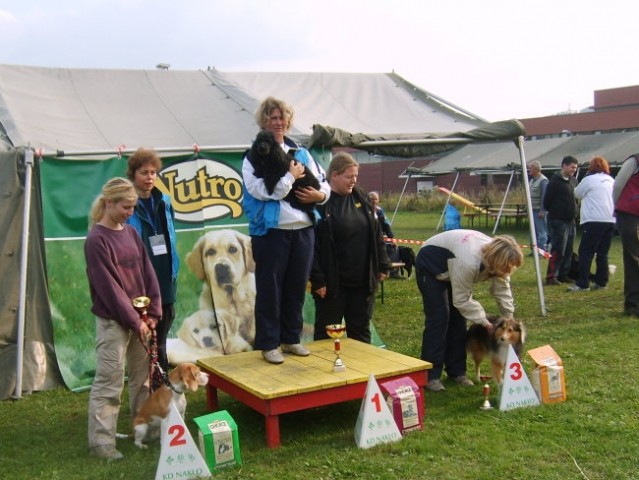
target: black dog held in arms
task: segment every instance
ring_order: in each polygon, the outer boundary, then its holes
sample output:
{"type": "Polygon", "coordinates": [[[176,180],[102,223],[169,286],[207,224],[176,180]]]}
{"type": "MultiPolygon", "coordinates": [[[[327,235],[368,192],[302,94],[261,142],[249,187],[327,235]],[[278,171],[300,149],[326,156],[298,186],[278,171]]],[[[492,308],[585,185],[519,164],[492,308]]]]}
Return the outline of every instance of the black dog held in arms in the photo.
{"type": "MultiPolygon", "coordinates": [[[[251,148],[247,154],[248,159],[254,169],[254,175],[258,178],[262,178],[269,194],[273,193],[274,189],[280,178],[288,172],[289,166],[291,160],[296,161],[293,156],[296,150],[291,150],[286,154],[278,144],[277,144],[272,133],[268,131],[261,130],[256,137],[251,148]]],[[[308,212],[314,221],[312,211],[315,205],[300,203],[295,196],[295,190],[309,186],[320,190],[320,183],[307,166],[304,166],[304,170],[305,176],[296,179],[291,190],[284,199],[291,204],[291,206],[299,210],[308,212]]]]}

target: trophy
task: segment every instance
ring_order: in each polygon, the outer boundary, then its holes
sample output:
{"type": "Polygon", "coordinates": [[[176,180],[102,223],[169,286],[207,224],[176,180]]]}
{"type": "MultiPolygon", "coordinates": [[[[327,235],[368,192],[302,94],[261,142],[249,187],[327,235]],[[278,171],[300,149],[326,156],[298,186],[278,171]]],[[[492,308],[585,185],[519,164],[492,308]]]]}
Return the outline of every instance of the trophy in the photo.
{"type": "Polygon", "coordinates": [[[480,408],[482,410],[489,410],[493,408],[490,403],[489,398],[490,391],[490,387],[488,383],[491,377],[487,377],[481,376],[480,379],[481,380],[486,382],[483,387],[484,402],[480,408]]]}
{"type": "Polygon", "coordinates": [[[147,313],[147,308],[151,301],[150,297],[143,296],[139,296],[132,299],[133,306],[138,312],[142,321],[149,326],[152,334],[145,339],[148,343],[150,336],[154,341],[156,333],[155,329],[150,326],[147,313]]]}
{"type": "Polygon", "coordinates": [[[150,304],[151,300],[149,297],[144,296],[140,296],[132,299],[133,307],[137,310],[140,315],[140,318],[147,324],[147,312],[146,307],[150,304]]]}
{"type": "Polygon", "coordinates": [[[337,373],[340,372],[344,372],[346,368],[340,356],[340,348],[341,344],[340,339],[344,334],[346,330],[345,325],[341,324],[333,324],[325,326],[326,332],[329,337],[334,339],[334,351],[336,358],[333,367],[333,371],[337,373]]]}

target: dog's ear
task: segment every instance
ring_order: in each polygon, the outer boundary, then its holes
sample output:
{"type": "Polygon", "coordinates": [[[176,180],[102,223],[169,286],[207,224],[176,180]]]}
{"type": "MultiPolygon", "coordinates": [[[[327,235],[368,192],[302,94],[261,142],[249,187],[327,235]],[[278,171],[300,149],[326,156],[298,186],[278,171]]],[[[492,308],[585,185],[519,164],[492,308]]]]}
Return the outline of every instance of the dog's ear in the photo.
{"type": "Polygon", "coordinates": [[[188,267],[195,275],[199,280],[205,280],[206,277],[202,260],[203,260],[203,248],[205,244],[205,240],[206,234],[202,235],[194,245],[192,249],[186,256],[186,262],[188,267]]]}
{"type": "Polygon", "coordinates": [[[253,257],[252,248],[251,237],[240,233],[236,231],[236,235],[238,240],[242,246],[243,250],[243,254],[244,260],[246,267],[249,272],[254,273],[256,265],[253,257]]]}
{"type": "Polygon", "coordinates": [[[193,391],[197,391],[199,386],[198,377],[200,370],[195,364],[189,363],[190,364],[185,364],[185,368],[182,375],[183,382],[189,390],[193,391]]]}

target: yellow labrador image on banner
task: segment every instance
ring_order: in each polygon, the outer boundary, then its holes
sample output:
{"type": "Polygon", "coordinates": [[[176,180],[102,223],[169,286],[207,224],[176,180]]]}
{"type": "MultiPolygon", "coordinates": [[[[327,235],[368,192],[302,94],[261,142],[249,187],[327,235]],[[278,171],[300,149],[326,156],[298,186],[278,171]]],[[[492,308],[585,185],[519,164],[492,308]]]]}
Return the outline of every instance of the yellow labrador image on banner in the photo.
{"type": "Polygon", "coordinates": [[[252,350],[255,334],[254,306],[255,302],[255,264],[253,258],[250,236],[230,229],[208,231],[196,241],[191,250],[186,256],[186,263],[190,272],[203,282],[197,310],[185,318],[177,333],[177,338],[167,339],[167,350],[170,363],[194,362],[199,358],[216,355],[223,355],[252,350]]]}

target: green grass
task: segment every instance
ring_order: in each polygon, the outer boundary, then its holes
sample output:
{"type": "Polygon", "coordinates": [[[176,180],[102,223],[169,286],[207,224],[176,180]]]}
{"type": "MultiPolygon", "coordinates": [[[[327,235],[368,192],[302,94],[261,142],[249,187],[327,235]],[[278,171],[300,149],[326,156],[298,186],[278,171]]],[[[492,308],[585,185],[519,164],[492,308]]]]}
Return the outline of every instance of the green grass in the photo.
{"type": "MultiPolygon", "coordinates": [[[[464,388],[449,384],[446,392],[425,395],[426,413],[423,431],[410,433],[400,442],[364,450],[356,448],[353,433],[360,403],[351,402],[281,416],[282,447],[272,451],[265,446],[264,417],[221,393],[221,407],[228,410],[238,424],[243,466],[214,474],[218,479],[433,479],[618,480],[639,479],[639,410],[637,406],[638,359],[637,330],[639,319],[621,316],[623,287],[620,242],[614,238],[610,261],[620,267],[606,291],[569,293],[560,287],[544,288],[548,315],[541,316],[533,260],[527,256],[524,267],[513,275],[513,289],[517,307],[516,316],[526,323],[529,335],[525,350],[549,343],[564,360],[568,398],[564,403],[506,411],[481,411],[482,387],[464,388]]],[[[2,478],[29,479],[154,479],[160,450],[157,444],[144,451],[137,450],[129,440],[117,441],[126,459],[111,465],[87,456],[86,423],[88,392],[74,393],[60,389],[0,403],[2,478]]],[[[374,320],[376,328],[389,349],[413,356],[419,355],[423,322],[422,303],[414,279],[388,281],[385,287],[385,303],[377,302],[374,320]]],[[[439,214],[399,212],[392,227],[399,239],[423,240],[434,234],[439,214]]],[[[187,424],[197,439],[193,418],[208,413],[203,391],[188,397],[187,424]]],[[[496,305],[482,284],[474,294],[489,312],[496,313],[496,305]]],[[[502,229],[498,232],[514,234],[523,245],[528,243],[526,230],[502,229]]],[[[129,429],[128,410],[123,406],[120,431],[129,429]]],[[[532,366],[527,355],[521,361],[529,374],[532,366]]]]}

